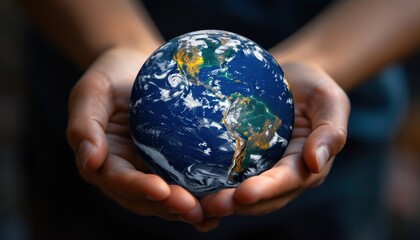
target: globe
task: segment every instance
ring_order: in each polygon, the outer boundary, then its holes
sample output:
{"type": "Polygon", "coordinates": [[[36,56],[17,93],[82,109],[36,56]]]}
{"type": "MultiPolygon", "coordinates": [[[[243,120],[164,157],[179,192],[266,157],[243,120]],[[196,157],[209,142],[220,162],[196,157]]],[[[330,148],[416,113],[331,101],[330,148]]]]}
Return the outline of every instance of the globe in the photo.
{"type": "Polygon", "coordinates": [[[287,146],[291,136],[294,120],[294,109],[293,98],[286,78],[281,68],[270,54],[254,42],[240,35],[220,30],[204,30],[184,34],[169,41],[155,51],[142,66],[135,80],[132,90],[129,108],[130,127],[132,138],[144,161],[152,172],[160,176],[170,184],[178,184],[197,196],[202,196],[222,189],[235,187],[247,178],[260,174],[270,168],[279,161],[287,146]]]}

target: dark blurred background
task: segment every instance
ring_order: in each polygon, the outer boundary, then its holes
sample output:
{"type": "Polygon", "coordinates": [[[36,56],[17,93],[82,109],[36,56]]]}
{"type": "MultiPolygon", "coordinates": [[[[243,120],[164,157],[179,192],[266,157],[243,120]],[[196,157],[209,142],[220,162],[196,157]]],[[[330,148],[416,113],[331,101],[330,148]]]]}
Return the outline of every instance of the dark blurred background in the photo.
{"type": "MultiPolygon", "coordinates": [[[[27,214],[31,210],[25,203],[30,202],[30,199],[25,199],[25,192],[29,191],[22,165],[24,158],[23,146],[24,141],[23,136],[24,126],[30,110],[25,107],[30,98],[25,92],[25,77],[32,73],[25,71],[25,58],[24,39],[25,19],[18,6],[11,0],[0,1],[0,137],[0,240],[8,240],[15,239],[20,240],[31,239],[27,214]]],[[[392,156],[383,164],[387,164],[387,179],[383,184],[383,203],[387,205],[393,217],[392,230],[394,239],[409,239],[420,236],[420,55],[418,51],[402,61],[409,77],[410,103],[401,126],[389,126],[390,129],[400,127],[391,144],[392,148],[392,156]]]]}
{"type": "Polygon", "coordinates": [[[0,1],[0,106],[0,239],[30,239],[27,229],[27,223],[25,219],[25,208],[23,203],[23,199],[25,188],[25,177],[22,171],[22,127],[25,121],[25,104],[24,77],[23,64],[24,60],[23,45],[23,20],[19,11],[14,1],[8,0],[4,1],[0,1]]]}

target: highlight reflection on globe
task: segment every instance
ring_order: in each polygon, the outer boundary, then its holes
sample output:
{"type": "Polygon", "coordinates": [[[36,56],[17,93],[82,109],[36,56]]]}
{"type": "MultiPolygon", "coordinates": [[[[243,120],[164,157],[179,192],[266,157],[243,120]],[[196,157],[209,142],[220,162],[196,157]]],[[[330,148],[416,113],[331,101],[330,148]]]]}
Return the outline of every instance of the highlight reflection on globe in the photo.
{"type": "Polygon", "coordinates": [[[247,178],[258,174],[272,167],[282,156],[290,138],[294,120],[293,98],[283,71],[271,55],[251,40],[230,32],[214,30],[205,30],[185,34],[171,40],[154,52],[144,64],[140,70],[133,86],[129,109],[132,138],[149,168],[171,184],[178,184],[198,197],[225,188],[234,187],[247,178]]]}

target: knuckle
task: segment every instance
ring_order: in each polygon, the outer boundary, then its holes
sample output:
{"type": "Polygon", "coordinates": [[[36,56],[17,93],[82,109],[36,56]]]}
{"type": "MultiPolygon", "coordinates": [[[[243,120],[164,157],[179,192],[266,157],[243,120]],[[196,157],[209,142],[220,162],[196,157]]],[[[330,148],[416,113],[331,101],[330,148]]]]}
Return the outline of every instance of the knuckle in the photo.
{"type": "Polygon", "coordinates": [[[290,174],[290,176],[288,178],[290,188],[290,192],[291,191],[302,188],[304,182],[302,178],[298,176],[297,175],[295,172],[294,174],[290,174]]]}

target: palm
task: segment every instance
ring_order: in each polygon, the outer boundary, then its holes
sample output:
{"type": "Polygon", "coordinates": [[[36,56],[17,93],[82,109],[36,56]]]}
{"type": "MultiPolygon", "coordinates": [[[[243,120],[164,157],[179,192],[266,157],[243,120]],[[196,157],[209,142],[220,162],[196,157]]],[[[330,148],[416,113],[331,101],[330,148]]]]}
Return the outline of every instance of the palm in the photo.
{"type": "Polygon", "coordinates": [[[147,168],[141,160],[137,151],[134,147],[131,139],[129,127],[128,112],[128,104],[122,104],[129,102],[129,92],[123,90],[126,89],[122,89],[121,94],[118,94],[120,99],[115,99],[116,105],[117,103],[116,109],[109,119],[108,125],[106,129],[106,135],[109,146],[108,155],[108,159],[111,161],[119,161],[121,162],[126,161],[125,167],[138,170],[142,172],[146,172],[147,168]]]}

